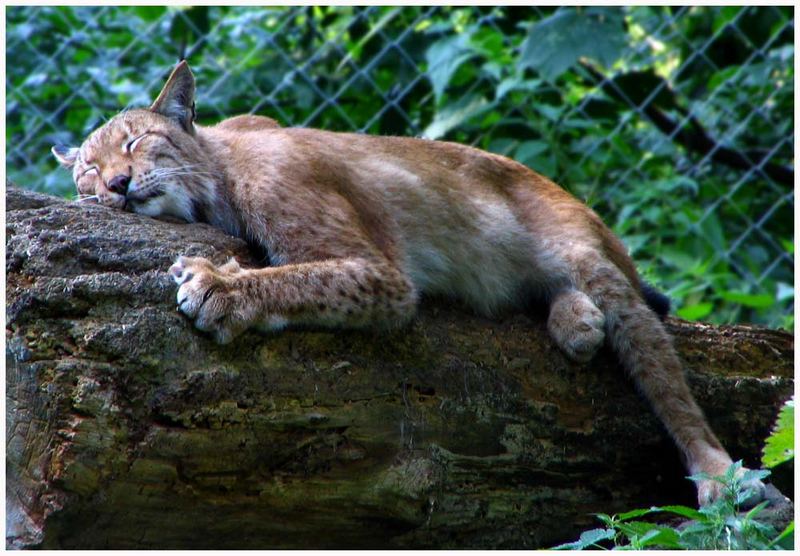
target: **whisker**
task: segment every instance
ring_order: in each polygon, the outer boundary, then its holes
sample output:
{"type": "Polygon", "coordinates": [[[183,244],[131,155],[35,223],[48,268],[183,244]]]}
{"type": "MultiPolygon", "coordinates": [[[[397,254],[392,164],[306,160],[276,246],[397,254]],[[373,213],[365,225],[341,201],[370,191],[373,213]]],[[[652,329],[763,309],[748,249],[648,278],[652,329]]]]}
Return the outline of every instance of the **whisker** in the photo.
{"type": "Polygon", "coordinates": [[[156,168],[155,170],[171,171],[175,170],[188,171],[201,166],[202,165],[196,164],[190,164],[192,165],[187,165],[172,167],[168,167],[156,168]]]}
{"type": "Polygon", "coordinates": [[[216,173],[204,172],[184,172],[178,171],[162,172],[152,171],[149,175],[155,178],[162,178],[178,176],[218,177],[220,176],[216,173]]]}
{"type": "Polygon", "coordinates": [[[187,165],[172,167],[158,168],[161,170],[190,170],[190,169],[202,166],[201,164],[187,164],[187,165]]]}
{"type": "Polygon", "coordinates": [[[93,200],[98,200],[98,196],[96,195],[93,195],[89,196],[82,196],[77,199],[74,199],[74,202],[83,202],[93,200]]]}
{"type": "Polygon", "coordinates": [[[196,170],[190,167],[179,167],[173,168],[167,167],[165,168],[156,168],[151,171],[158,172],[187,172],[208,173],[212,172],[200,170],[196,170]]]}
{"type": "Polygon", "coordinates": [[[151,174],[149,177],[159,179],[182,176],[205,177],[215,177],[215,175],[206,173],[174,172],[175,173],[151,174]]]}

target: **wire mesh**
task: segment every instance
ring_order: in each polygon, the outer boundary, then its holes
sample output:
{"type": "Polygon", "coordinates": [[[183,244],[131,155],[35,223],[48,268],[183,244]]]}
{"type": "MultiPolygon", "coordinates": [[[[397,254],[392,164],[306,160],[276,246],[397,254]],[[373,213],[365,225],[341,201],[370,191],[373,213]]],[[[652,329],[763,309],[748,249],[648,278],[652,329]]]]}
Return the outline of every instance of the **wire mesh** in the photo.
{"type": "Polygon", "coordinates": [[[611,65],[593,63],[607,46],[601,35],[572,37],[579,54],[563,72],[550,73],[519,63],[560,20],[593,16],[591,9],[499,7],[446,8],[421,6],[412,8],[222,7],[7,7],[6,177],[21,186],[65,195],[72,189],[71,179],[48,155],[52,144],[79,144],[88,133],[124,106],[146,106],[156,95],[170,68],[180,58],[188,58],[198,80],[198,120],[207,124],[241,112],[271,116],[286,126],[309,126],[341,131],[423,136],[460,141],[513,157],[554,179],[591,204],[626,241],[645,271],[664,277],[659,282],[694,316],[703,317],[703,301],[712,287],[718,300],[734,303],[721,320],[765,320],[773,324],[790,324],[793,296],[793,104],[793,13],[790,8],[650,8],[636,7],[603,9],[593,21],[602,27],[605,18],[619,16],[627,36],[611,65]],[[691,285],[693,274],[709,273],[697,287],[691,285]],[[449,55],[435,58],[436,49],[447,46],[449,55]],[[649,227],[662,233],[642,233],[649,227]]]}

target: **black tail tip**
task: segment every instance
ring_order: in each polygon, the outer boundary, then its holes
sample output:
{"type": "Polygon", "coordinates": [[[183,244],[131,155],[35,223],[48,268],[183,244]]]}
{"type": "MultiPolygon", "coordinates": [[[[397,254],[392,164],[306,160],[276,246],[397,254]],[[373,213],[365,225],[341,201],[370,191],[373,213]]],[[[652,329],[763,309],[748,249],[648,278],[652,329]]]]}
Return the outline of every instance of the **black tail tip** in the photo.
{"type": "Polygon", "coordinates": [[[662,319],[669,313],[671,306],[671,302],[670,298],[656,290],[654,287],[649,284],[643,282],[641,288],[642,294],[647,305],[662,319]]]}

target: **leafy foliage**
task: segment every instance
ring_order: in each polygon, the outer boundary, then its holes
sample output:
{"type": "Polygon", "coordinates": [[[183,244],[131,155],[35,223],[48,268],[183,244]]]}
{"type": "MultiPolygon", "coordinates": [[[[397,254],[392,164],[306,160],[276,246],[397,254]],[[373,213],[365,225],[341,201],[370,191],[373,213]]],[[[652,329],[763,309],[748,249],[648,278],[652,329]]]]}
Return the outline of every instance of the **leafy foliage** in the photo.
{"type": "MultiPolygon", "coordinates": [[[[743,486],[751,479],[765,479],[771,472],[749,470],[740,474],[741,462],[736,462],[727,471],[724,476],[712,478],[724,485],[723,496],[714,503],[698,510],[678,505],[634,510],[618,515],[597,514],[606,527],[583,532],[577,541],[554,547],[563,550],[581,550],[589,548],[603,548],[610,543],[616,549],[727,549],[750,550],[783,549],[790,550],[794,548],[794,520],[779,535],[772,527],[759,521],[758,517],[767,505],[767,501],[762,502],[744,514],[739,513],[740,507],[752,494],[743,486]],[[677,529],[649,522],[632,520],[651,514],[678,516],[692,520],[688,526],[677,529]]],[[[773,431],[766,441],[762,461],[766,467],[774,467],[794,458],[794,397],[784,403],[773,431]]],[[[698,474],[689,478],[695,481],[710,479],[706,474],[698,474]]]]}
{"type": "MultiPolygon", "coordinates": [[[[554,547],[561,550],[581,550],[589,548],[605,548],[610,543],[614,549],[637,550],[647,549],[724,550],[742,550],[789,549],[793,543],[793,524],[780,534],[771,526],[759,521],[759,515],[769,502],[762,502],[745,513],[740,513],[740,505],[752,495],[744,486],[747,481],[755,478],[762,479],[769,475],[768,471],[747,471],[741,475],[741,461],[730,466],[725,475],[713,478],[724,485],[724,495],[714,503],[697,510],[683,506],[667,506],[638,509],[617,515],[597,514],[606,527],[584,532],[577,541],[554,547]],[[691,520],[687,526],[675,528],[638,519],[653,514],[663,519],[667,516],[676,516],[691,520]]],[[[689,478],[696,481],[707,479],[706,475],[697,475],[689,478]]]]}
{"type": "Polygon", "coordinates": [[[619,10],[610,10],[596,7],[586,9],[562,10],[531,24],[522,47],[520,68],[532,68],[548,79],[553,80],[570,68],[583,56],[594,58],[608,68],[620,58],[627,41],[623,26],[623,12],[619,10]],[[592,37],[592,41],[587,41],[586,37],[592,37]]]}
{"type": "Polygon", "coordinates": [[[394,135],[418,135],[468,143],[514,158],[558,182],[594,207],[626,242],[644,275],[674,298],[678,316],[722,322],[751,321],[793,327],[793,13],[791,7],[626,7],[622,8],[418,7],[75,7],[40,6],[7,8],[7,85],[6,128],[8,177],[25,186],[66,195],[72,188],[68,174],[58,169],[47,152],[53,143],[74,144],[121,107],[147,105],[178,58],[187,57],[199,80],[199,123],[209,124],[236,113],[263,113],[286,124],[394,135]]]}
{"type": "Polygon", "coordinates": [[[763,452],[762,462],[765,467],[773,468],[794,458],[794,399],[793,397],[785,403],[780,412],[773,431],[767,440],[763,452]]]}

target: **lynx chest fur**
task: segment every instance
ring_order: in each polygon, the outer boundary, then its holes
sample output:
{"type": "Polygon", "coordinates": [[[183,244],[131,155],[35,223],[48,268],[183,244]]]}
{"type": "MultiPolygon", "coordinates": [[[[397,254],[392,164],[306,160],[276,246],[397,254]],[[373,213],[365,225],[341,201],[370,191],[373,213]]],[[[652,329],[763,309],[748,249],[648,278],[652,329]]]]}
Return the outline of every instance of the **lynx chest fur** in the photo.
{"type": "MultiPolygon", "coordinates": [[[[186,62],[179,63],[151,108],[125,111],[91,134],[80,148],[54,147],[53,153],[63,166],[71,168],[78,191],[104,205],[151,216],[170,215],[191,222],[208,222],[259,247],[270,259],[264,268],[242,269],[234,259],[219,267],[202,258],[180,257],[169,270],[178,285],[177,300],[180,311],[219,342],[230,342],[248,328],[277,329],[296,324],[326,327],[394,326],[411,320],[423,294],[451,296],[485,315],[520,308],[533,298],[549,307],[546,324],[553,340],[571,359],[588,362],[605,342],[610,345],[676,441],[692,473],[722,474],[731,462],[689,392],[678,357],[658,316],[669,308],[663,296],[642,285],[623,245],[591,210],[549,180],[509,159],[458,144],[403,138],[334,133],[318,130],[281,128],[271,118],[240,115],[209,128],[194,125],[195,80],[186,62]]],[[[702,504],[721,495],[717,482],[701,481],[698,497],[702,504]]],[[[753,485],[759,496],[764,485],[753,485]]]]}

